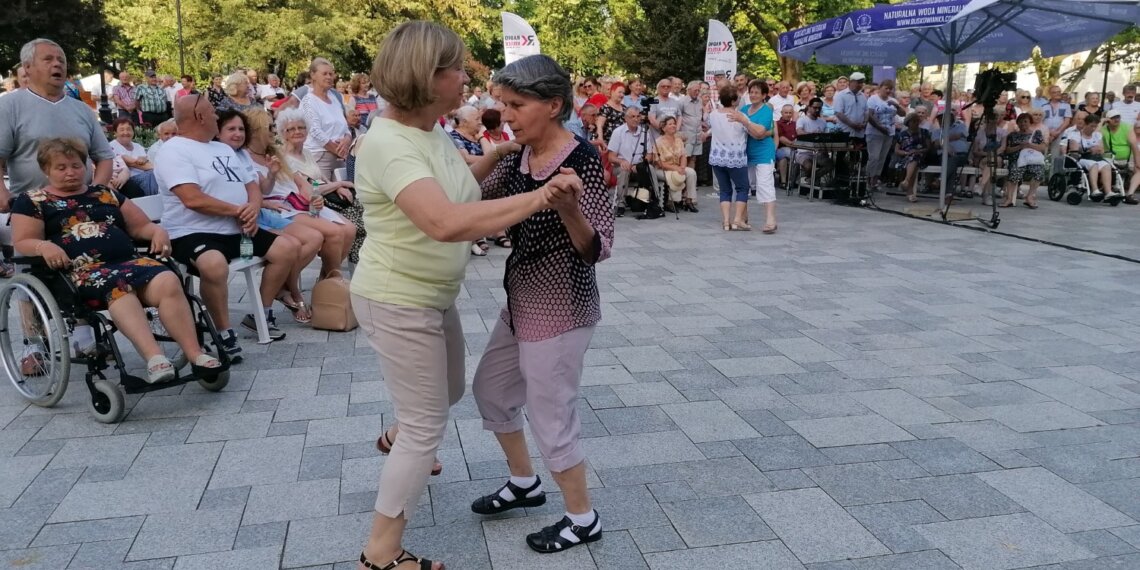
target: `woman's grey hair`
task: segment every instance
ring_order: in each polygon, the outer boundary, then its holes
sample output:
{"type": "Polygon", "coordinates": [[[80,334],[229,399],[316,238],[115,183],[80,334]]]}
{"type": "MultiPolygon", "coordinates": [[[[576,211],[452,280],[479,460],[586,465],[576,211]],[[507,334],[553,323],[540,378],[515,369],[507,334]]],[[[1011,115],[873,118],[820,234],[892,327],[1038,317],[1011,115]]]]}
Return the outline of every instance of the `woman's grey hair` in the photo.
{"type": "Polygon", "coordinates": [[[21,47],[20,54],[20,61],[23,66],[30,66],[34,63],[36,47],[40,45],[46,45],[53,46],[63,51],[62,47],[54,41],[43,38],[37,38],[26,43],[21,47]]]}
{"type": "Polygon", "coordinates": [[[467,120],[479,121],[479,111],[476,107],[469,105],[465,105],[456,110],[455,115],[460,122],[467,120]]]}
{"type": "Polygon", "coordinates": [[[512,90],[522,95],[536,98],[545,101],[556,99],[561,101],[561,107],[558,118],[561,122],[568,120],[573,109],[573,88],[569,74],[553,59],[545,55],[539,54],[525,57],[508,65],[494,76],[493,80],[495,84],[512,90]]]}
{"type": "Polygon", "coordinates": [[[237,71],[225,77],[222,87],[223,91],[230,97],[236,97],[244,94],[239,88],[243,83],[248,85],[249,81],[246,75],[243,72],[237,71]]]}
{"type": "Polygon", "coordinates": [[[298,108],[288,108],[278,112],[275,121],[275,126],[278,133],[283,136],[286,128],[290,123],[299,122],[307,126],[307,122],[303,112],[298,108]]]}
{"type": "Polygon", "coordinates": [[[332,68],[333,66],[331,62],[327,59],[323,57],[315,57],[311,62],[309,69],[309,73],[316,73],[320,66],[326,65],[332,68]]]}

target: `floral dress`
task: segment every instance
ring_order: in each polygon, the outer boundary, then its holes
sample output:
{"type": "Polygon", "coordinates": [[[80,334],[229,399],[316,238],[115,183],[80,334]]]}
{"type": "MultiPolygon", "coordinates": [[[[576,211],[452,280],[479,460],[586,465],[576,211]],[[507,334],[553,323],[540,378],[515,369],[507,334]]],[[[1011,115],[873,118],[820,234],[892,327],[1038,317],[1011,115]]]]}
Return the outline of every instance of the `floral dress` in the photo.
{"type": "Polygon", "coordinates": [[[623,105],[620,111],[616,109],[608,104],[604,104],[599,109],[599,114],[605,118],[602,135],[605,142],[609,142],[613,132],[616,128],[624,123],[624,118],[626,107],[623,105]]]}
{"type": "MultiPolygon", "coordinates": [[[[908,129],[900,130],[896,135],[896,148],[905,152],[914,151],[924,149],[929,149],[931,145],[929,134],[924,130],[920,128],[917,132],[913,133],[908,129]]],[[[895,155],[895,168],[904,169],[911,163],[920,163],[924,158],[925,153],[902,156],[895,155]]]]}
{"type": "MultiPolygon", "coordinates": [[[[1009,171],[1008,180],[1015,185],[1033,180],[1040,181],[1045,181],[1045,164],[1028,164],[1023,166],[1016,166],[1009,171]]],[[[1033,144],[1044,144],[1044,138],[1040,131],[1035,131],[1024,133],[1015,130],[1007,135],[1007,147],[1020,145],[1029,142],[1033,144]]],[[[1019,151],[1010,155],[1010,164],[1017,165],[1019,151]]]]}
{"type": "Polygon", "coordinates": [[[45,239],[61,247],[72,261],[71,279],[78,290],[80,301],[95,309],[104,309],[116,300],[144,286],[161,273],[170,269],[158,261],[137,255],[132,239],[127,231],[125,220],[120,208],[125,198],[122,194],[102,186],[91,186],[85,193],[66,197],[57,196],[42,189],[27,192],[16,198],[11,212],[43,221],[45,239]]]}

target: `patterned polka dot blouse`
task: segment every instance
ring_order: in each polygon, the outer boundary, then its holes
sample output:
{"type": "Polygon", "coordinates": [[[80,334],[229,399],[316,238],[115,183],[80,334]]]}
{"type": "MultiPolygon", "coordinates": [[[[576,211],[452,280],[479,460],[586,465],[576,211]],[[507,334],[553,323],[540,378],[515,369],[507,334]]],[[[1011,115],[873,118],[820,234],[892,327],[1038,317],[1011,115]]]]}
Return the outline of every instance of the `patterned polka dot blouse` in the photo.
{"type": "Polygon", "coordinates": [[[572,168],[583,181],[584,191],[580,200],[580,209],[594,230],[593,243],[587,256],[580,255],[573,245],[570,236],[557,211],[553,209],[542,210],[507,230],[514,247],[507,260],[504,286],[509,297],[501,315],[519,341],[534,342],[552,338],[575,328],[594,325],[601,320],[600,301],[594,264],[609,257],[614,235],[614,218],[609,192],[604,183],[602,163],[595,147],[575,136],[541,172],[531,172],[529,166],[530,148],[503,158],[482,184],[484,199],[493,199],[536,191],[551,179],[561,167],[572,168]]]}

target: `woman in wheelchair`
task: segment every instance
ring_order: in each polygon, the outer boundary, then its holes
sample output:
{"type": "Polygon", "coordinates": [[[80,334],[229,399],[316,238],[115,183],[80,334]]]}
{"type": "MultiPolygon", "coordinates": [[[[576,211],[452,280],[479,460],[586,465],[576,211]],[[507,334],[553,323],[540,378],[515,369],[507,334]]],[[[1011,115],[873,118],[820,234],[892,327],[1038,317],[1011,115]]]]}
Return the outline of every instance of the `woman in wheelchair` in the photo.
{"type": "Polygon", "coordinates": [[[1097,196],[1113,195],[1113,165],[1104,156],[1103,135],[1099,129],[1100,123],[1100,116],[1090,114],[1086,116],[1076,135],[1069,138],[1067,142],[1067,152],[1079,155],[1078,163],[1087,173],[1089,184],[1090,197],[1097,201],[1097,196]]]}
{"type": "Polygon", "coordinates": [[[150,242],[150,254],[166,256],[170,254],[170,242],[166,231],[150,221],[140,209],[119,193],[102,186],[86,186],[88,151],[82,140],[57,138],[40,141],[37,159],[48,180],[48,187],[20,195],[13,203],[11,220],[14,249],[22,255],[41,257],[47,266],[66,274],[75,286],[79,301],[96,310],[106,308],[118,329],[131,341],[147,363],[147,383],[157,383],[175,379],[175,368],[156,343],[143,307],[157,307],[160,320],[200,375],[222,366],[218,360],[204,352],[197,339],[191,311],[177,275],[156,259],[138,256],[132,239],[150,242]]]}

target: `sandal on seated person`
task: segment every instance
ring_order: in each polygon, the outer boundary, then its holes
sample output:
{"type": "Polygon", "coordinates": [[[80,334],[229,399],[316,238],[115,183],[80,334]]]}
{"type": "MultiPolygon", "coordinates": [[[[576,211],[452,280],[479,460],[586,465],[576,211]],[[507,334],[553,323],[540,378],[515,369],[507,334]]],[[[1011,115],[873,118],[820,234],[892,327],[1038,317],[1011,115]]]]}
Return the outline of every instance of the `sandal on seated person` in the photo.
{"type": "Polygon", "coordinates": [[[206,353],[203,353],[190,362],[193,374],[200,378],[212,378],[217,376],[222,365],[218,359],[206,353]]]}
{"type": "Polygon", "coordinates": [[[367,570],[395,570],[402,564],[409,562],[413,562],[418,564],[417,570],[446,570],[442,563],[437,563],[427,559],[417,557],[403,549],[398,557],[384,566],[380,566],[368,559],[362,551],[359,561],[361,565],[367,570]]]}
{"type": "Polygon", "coordinates": [[[147,373],[146,382],[152,384],[171,381],[175,378],[176,372],[170,360],[165,355],[157,355],[150,358],[147,362],[147,373]]]}

